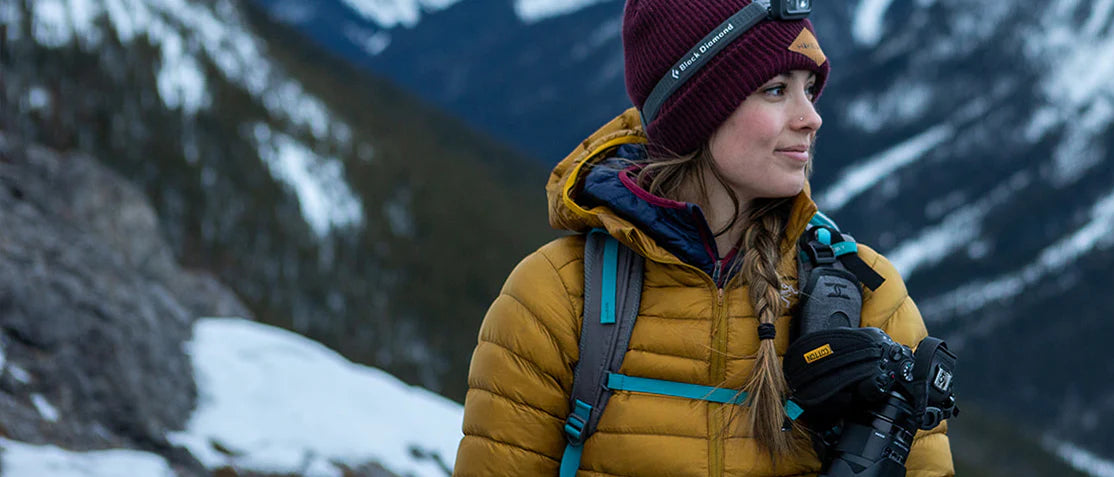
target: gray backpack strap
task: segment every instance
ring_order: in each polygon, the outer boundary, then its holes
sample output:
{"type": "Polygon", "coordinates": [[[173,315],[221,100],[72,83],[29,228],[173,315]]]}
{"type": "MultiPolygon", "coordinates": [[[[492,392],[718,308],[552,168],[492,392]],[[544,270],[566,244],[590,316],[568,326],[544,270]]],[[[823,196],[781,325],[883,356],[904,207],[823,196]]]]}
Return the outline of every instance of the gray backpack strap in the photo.
{"type": "Polygon", "coordinates": [[[600,229],[593,229],[586,237],[584,255],[584,283],[583,316],[579,347],[579,360],[574,369],[573,389],[570,398],[572,410],[566,421],[564,429],[568,443],[561,464],[561,477],[573,477],[578,469],[584,442],[594,432],[612,391],[606,385],[610,373],[617,373],[628,348],[632,331],[638,314],[642,289],[643,258],[600,229]]]}

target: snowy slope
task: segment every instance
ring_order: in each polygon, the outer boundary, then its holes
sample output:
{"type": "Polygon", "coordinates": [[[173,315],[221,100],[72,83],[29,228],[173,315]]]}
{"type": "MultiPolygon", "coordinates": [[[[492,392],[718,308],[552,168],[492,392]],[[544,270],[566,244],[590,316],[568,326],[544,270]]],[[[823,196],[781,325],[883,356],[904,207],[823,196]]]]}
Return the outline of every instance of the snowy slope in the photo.
{"type": "MultiPolygon", "coordinates": [[[[185,447],[210,469],[225,467],[250,471],[323,477],[342,476],[341,464],[352,468],[374,462],[397,475],[445,477],[444,466],[452,467],[461,433],[462,410],[460,405],[423,389],[412,387],[379,370],[354,364],[323,346],[294,333],[242,319],[210,318],[196,321],[193,341],[186,346],[198,381],[199,402],[187,429],[169,436],[172,442],[185,447]],[[225,452],[218,452],[213,446],[218,443],[225,452]]],[[[132,450],[74,452],[51,446],[38,446],[0,439],[3,477],[166,477],[175,475],[161,456],[132,450]]]]}
{"type": "Polygon", "coordinates": [[[454,402],[420,388],[408,386],[380,370],[355,364],[323,346],[294,333],[245,320],[212,318],[199,320],[187,350],[193,362],[199,388],[199,404],[186,430],[171,436],[171,441],[185,446],[210,469],[223,466],[275,473],[293,472],[306,468],[318,469],[318,473],[340,475],[333,462],[353,467],[375,461],[398,475],[444,476],[442,469],[433,458],[419,459],[414,455],[435,455],[450,467],[455,460],[456,447],[461,437],[462,408],[454,402]],[[233,456],[214,450],[213,441],[234,452],[233,456]]]}

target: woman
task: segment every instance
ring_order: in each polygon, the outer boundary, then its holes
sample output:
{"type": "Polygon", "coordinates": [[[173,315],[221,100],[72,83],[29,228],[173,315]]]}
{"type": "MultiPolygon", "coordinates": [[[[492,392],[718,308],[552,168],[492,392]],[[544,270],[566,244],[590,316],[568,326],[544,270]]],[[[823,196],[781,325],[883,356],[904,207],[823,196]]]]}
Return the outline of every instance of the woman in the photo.
{"type": "MultiPolygon", "coordinates": [[[[816,210],[807,186],[816,134],[823,121],[814,107],[830,68],[808,21],[762,19],[750,28],[736,23],[751,0],[628,0],[624,13],[623,34],[627,89],[635,107],[597,131],[554,169],[547,187],[550,221],[554,227],[580,233],[599,227],[645,258],[643,294],[636,325],[620,373],[627,375],[746,391],[750,397],[742,406],[626,391],[613,394],[594,434],[584,443],[578,476],[788,476],[817,474],[822,467],[804,432],[783,432],[787,388],[780,361],[788,345],[790,314],[797,301],[796,242],[816,210]],[[760,324],[770,324],[777,333],[758,333],[760,324]]],[[[573,235],[550,242],[518,264],[485,318],[471,366],[462,440],[454,470],[457,476],[556,476],[566,446],[564,428],[576,361],[584,291],[583,235],[573,235]]],[[[901,343],[912,347],[928,334],[894,267],[872,249],[861,245],[858,255],[886,280],[876,291],[864,290],[861,325],[879,327],[901,343]]],[[[921,477],[954,475],[945,424],[918,433],[906,464],[908,475],[921,477]]]]}

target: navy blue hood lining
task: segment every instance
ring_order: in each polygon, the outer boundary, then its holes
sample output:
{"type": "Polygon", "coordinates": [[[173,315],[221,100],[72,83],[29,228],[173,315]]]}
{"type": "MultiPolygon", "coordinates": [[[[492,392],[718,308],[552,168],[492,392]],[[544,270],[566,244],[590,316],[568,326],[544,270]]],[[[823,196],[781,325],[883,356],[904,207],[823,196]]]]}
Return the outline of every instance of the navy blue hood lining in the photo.
{"type": "Polygon", "coordinates": [[[713,277],[718,254],[712,232],[700,207],[696,204],[676,202],[652,196],[629,180],[624,181],[620,175],[626,174],[631,162],[645,161],[646,151],[643,144],[627,144],[619,147],[606,159],[592,166],[585,179],[577,201],[586,207],[605,206],[621,217],[629,221],[664,248],[684,262],[697,267],[713,277]]]}

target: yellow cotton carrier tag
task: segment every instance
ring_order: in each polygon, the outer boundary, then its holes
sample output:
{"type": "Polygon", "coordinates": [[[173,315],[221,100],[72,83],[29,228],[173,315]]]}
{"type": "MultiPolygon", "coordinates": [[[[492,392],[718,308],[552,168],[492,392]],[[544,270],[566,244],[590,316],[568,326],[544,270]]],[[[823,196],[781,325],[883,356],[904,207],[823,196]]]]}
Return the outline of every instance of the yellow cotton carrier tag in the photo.
{"type": "Polygon", "coordinates": [[[833,354],[833,351],[828,343],[822,346],[808,352],[804,356],[806,363],[810,364],[821,359],[833,354]]]}
{"type": "Polygon", "coordinates": [[[827,61],[826,55],[822,50],[816,38],[810,30],[804,27],[800,33],[788,49],[792,51],[800,53],[810,58],[819,66],[827,61]]]}

